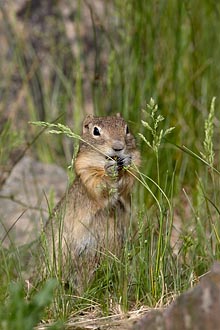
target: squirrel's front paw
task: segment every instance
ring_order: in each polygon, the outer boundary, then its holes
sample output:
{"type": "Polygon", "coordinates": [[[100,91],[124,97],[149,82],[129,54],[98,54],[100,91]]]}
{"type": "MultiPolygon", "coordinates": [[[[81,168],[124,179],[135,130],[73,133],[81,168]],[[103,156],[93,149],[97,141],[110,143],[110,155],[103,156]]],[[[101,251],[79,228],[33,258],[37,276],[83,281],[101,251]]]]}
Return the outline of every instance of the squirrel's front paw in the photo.
{"type": "Polygon", "coordinates": [[[118,168],[117,161],[112,159],[109,159],[106,164],[105,167],[105,171],[107,175],[111,177],[115,177],[118,176],[118,168]]]}
{"type": "Polygon", "coordinates": [[[117,162],[120,167],[125,169],[126,167],[130,166],[132,161],[132,157],[130,156],[125,156],[122,158],[118,158],[118,162],[117,162]]]}
{"type": "Polygon", "coordinates": [[[126,156],[122,158],[123,157],[114,156],[116,157],[109,158],[108,161],[105,166],[105,170],[108,176],[114,177],[118,176],[119,172],[127,167],[131,165],[131,156],[126,156]]]}

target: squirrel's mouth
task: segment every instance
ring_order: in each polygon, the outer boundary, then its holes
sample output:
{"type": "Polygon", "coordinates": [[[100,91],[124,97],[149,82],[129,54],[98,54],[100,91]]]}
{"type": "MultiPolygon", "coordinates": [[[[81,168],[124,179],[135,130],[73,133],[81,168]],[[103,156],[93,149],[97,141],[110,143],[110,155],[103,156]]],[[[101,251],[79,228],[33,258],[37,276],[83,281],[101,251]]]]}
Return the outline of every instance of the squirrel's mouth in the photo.
{"type": "Polygon", "coordinates": [[[124,164],[124,162],[123,158],[120,157],[116,155],[111,155],[113,156],[106,156],[106,160],[110,160],[110,161],[114,160],[116,163],[118,167],[118,169],[122,169],[124,164]]]}

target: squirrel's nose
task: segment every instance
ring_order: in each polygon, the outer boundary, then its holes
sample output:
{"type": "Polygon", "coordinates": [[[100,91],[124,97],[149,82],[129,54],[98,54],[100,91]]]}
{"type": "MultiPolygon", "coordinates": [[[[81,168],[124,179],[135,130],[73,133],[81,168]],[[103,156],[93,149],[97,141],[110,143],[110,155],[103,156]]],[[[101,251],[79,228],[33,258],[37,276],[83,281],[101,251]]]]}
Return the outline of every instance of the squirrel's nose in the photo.
{"type": "Polygon", "coordinates": [[[117,152],[122,151],[124,148],[124,143],[121,141],[117,140],[113,142],[112,145],[112,149],[117,152]]]}

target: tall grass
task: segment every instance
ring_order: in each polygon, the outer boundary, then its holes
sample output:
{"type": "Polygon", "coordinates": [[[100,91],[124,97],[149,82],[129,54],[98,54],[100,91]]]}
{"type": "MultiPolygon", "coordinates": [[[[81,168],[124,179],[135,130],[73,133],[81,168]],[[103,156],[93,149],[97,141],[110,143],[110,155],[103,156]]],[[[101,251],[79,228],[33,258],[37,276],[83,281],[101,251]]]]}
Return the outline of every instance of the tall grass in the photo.
{"type": "MultiPolygon", "coordinates": [[[[220,4],[209,1],[147,1],[135,0],[125,1],[113,0],[113,15],[96,23],[96,13],[92,6],[90,10],[93,15],[93,31],[96,35],[96,66],[101,66],[101,55],[105,52],[106,66],[93,81],[90,77],[89,85],[92,91],[92,104],[97,115],[120,112],[127,120],[137,138],[142,157],[142,166],[137,182],[137,186],[132,197],[133,215],[130,235],[123,251],[121,260],[109,255],[100,267],[94,281],[82,297],[74,297],[71,292],[65,292],[61,284],[54,295],[54,303],[46,312],[48,317],[67,318],[71,313],[94,308],[105,313],[111,313],[129,310],[143,305],[152,306],[163,305],[169,302],[172,297],[193,285],[198,279],[220,255],[219,219],[220,211],[218,204],[220,189],[218,166],[219,153],[218,149],[220,65],[219,24],[220,4]],[[158,107],[159,143],[158,149],[153,146],[151,124],[152,110],[145,107],[150,101],[151,97],[155,100],[158,107]],[[170,127],[175,127],[171,134],[164,136],[170,127]],[[109,19],[111,28],[107,28],[109,19]],[[147,114],[140,110],[146,109],[147,114]],[[212,98],[216,95],[216,101],[212,98]]],[[[42,79],[43,71],[37,52],[16,29],[16,19],[13,24],[9,16],[1,6],[7,37],[7,42],[14,51],[5,78],[0,81],[1,100],[0,105],[0,114],[11,112],[7,105],[13,100],[11,92],[16,76],[24,93],[25,112],[21,106],[13,107],[13,115],[19,122],[19,131],[15,124],[5,123],[0,136],[0,163],[6,165],[12,150],[23,143],[24,139],[31,141],[37,129],[26,123],[29,121],[42,120],[52,122],[58,117],[61,124],[73,127],[74,134],[80,134],[80,124],[82,117],[82,108],[86,99],[83,72],[84,59],[81,40],[78,56],[73,57],[70,48],[54,44],[54,40],[48,40],[48,48],[52,50],[44,60],[51,71],[54,79],[42,79]],[[33,92],[33,84],[37,85],[39,78],[44,112],[39,112],[39,106],[33,92]],[[30,75],[32,68],[34,63],[34,75],[30,75]],[[71,60],[67,63],[63,63],[66,58],[71,60]],[[23,120],[18,116],[23,113],[23,120]]],[[[32,147],[32,151],[41,160],[60,163],[64,166],[72,161],[72,142],[62,135],[54,136],[43,134],[32,147]]],[[[2,249],[1,258],[4,262],[0,274],[5,284],[9,283],[13,276],[7,254],[2,249]]],[[[82,24],[81,11],[88,6],[87,2],[78,2],[77,24],[82,24]]],[[[8,296],[7,285],[3,285],[0,291],[0,295],[3,299],[8,296]]],[[[0,57],[1,69],[6,59],[0,57]]]]}

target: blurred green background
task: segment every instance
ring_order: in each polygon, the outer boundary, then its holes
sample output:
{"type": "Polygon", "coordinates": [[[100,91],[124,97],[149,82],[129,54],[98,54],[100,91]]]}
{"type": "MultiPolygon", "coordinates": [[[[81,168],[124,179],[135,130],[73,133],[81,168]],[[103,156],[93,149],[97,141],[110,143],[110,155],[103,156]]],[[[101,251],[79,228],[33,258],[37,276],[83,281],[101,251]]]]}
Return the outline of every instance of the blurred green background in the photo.
{"type": "MultiPolygon", "coordinates": [[[[10,120],[12,134],[17,134],[25,142],[30,141],[35,133],[34,128],[27,122],[31,120],[58,121],[67,124],[76,132],[80,132],[81,122],[85,114],[92,112],[97,115],[103,115],[121,112],[129,122],[135,134],[142,130],[140,120],[143,116],[141,109],[145,108],[151,97],[155,99],[162,114],[166,119],[165,126],[176,126],[175,130],[168,139],[178,145],[184,145],[196,151],[201,149],[204,136],[204,121],[207,116],[212,97],[217,95],[215,125],[219,126],[218,111],[219,107],[218,102],[220,71],[219,19],[220,9],[218,2],[210,1],[119,1],[76,1],[72,3],[68,1],[23,1],[14,3],[10,1],[1,6],[1,40],[0,73],[2,78],[0,84],[0,112],[2,127],[5,121],[10,120]]],[[[57,162],[65,166],[71,159],[70,143],[64,138],[50,137],[44,135],[37,140],[33,146],[38,158],[48,162],[57,162]]],[[[161,158],[165,170],[174,163],[180,176],[178,180],[185,180],[189,184],[193,182],[193,172],[198,169],[196,162],[188,164],[188,158],[182,159],[182,154],[177,150],[170,152],[171,145],[167,144],[161,150],[161,158]]],[[[153,171],[149,149],[144,148],[142,155],[143,161],[149,164],[148,171],[153,171]]],[[[1,163],[7,159],[5,149],[1,154],[1,163]]]]}

